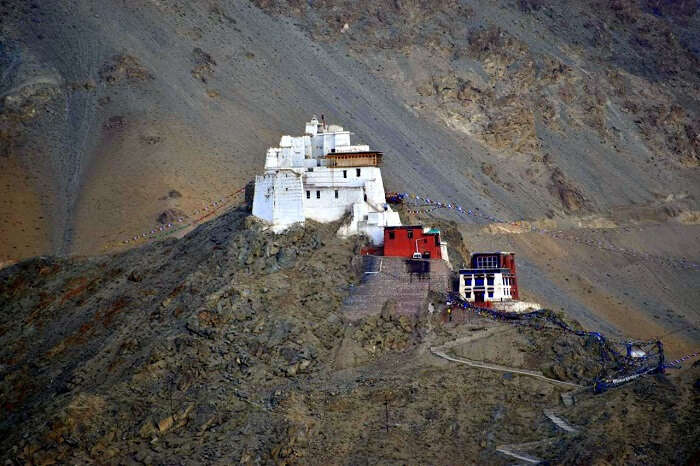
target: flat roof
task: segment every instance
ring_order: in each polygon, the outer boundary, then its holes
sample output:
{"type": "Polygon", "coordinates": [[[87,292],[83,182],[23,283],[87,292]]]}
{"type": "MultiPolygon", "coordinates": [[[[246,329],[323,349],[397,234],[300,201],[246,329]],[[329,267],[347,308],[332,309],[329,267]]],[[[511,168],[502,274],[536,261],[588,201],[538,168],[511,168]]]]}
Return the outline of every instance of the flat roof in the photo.
{"type": "Polygon", "coordinates": [[[471,256],[480,255],[487,255],[506,254],[514,254],[516,253],[505,251],[496,251],[492,252],[475,252],[471,254],[471,256]]]}
{"type": "Polygon", "coordinates": [[[425,227],[421,225],[407,225],[403,226],[385,226],[384,229],[386,230],[390,230],[413,229],[420,229],[423,234],[429,235],[440,234],[440,231],[436,229],[430,229],[429,231],[425,232],[423,230],[425,227]]]}
{"type": "Polygon", "coordinates": [[[388,229],[421,229],[425,228],[421,225],[403,225],[401,226],[386,226],[383,228],[388,229]]]}
{"type": "Polygon", "coordinates": [[[466,274],[497,273],[511,273],[511,270],[507,268],[468,268],[464,269],[460,269],[458,274],[466,274]]]}
{"type": "Polygon", "coordinates": [[[357,156],[378,155],[380,156],[384,154],[380,151],[354,151],[352,152],[331,152],[326,154],[325,157],[330,158],[351,158],[357,156]]]}

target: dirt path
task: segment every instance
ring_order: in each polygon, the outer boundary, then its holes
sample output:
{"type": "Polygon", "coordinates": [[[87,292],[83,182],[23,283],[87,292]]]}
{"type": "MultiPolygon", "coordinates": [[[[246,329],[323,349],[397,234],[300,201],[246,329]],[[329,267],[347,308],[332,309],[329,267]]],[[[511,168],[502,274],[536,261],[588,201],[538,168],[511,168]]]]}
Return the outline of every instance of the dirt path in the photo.
{"type": "Polygon", "coordinates": [[[557,439],[555,438],[547,438],[539,441],[516,444],[512,444],[497,446],[495,450],[503,454],[531,464],[539,464],[545,462],[545,460],[523,452],[520,450],[525,450],[552,443],[557,439]]]}
{"type": "Polygon", "coordinates": [[[554,413],[554,411],[550,409],[546,409],[544,412],[545,416],[551,420],[554,424],[566,432],[571,433],[577,433],[579,430],[571,425],[565,420],[560,417],[554,413]]]}
{"type": "Polygon", "coordinates": [[[457,339],[437,347],[431,347],[430,352],[437,356],[450,361],[468,365],[474,367],[503,372],[507,372],[529,376],[551,383],[564,386],[576,388],[583,388],[583,386],[569,382],[561,381],[544,376],[541,372],[505,366],[462,358],[456,358],[445,353],[445,350],[455,346],[490,336],[496,333],[500,333],[509,329],[503,327],[498,327],[494,329],[489,329],[479,333],[457,339]]]}

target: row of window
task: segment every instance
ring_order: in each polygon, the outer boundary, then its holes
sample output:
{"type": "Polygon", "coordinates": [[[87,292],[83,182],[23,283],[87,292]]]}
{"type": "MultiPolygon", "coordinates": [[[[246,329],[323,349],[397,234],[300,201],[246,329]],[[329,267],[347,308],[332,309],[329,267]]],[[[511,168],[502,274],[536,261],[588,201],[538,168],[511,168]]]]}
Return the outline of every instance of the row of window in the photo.
{"type": "MultiPolygon", "coordinates": [[[[361,175],[361,170],[360,168],[356,168],[356,177],[360,177],[361,175]]],[[[347,178],[347,170],[343,170],[343,178],[347,178]]],[[[315,170],[311,167],[309,168],[307,168],[307,172],[312,172],[315,170]]],[[[320,160],[319,163],[320,165],[320,160]]]]}
{"type": "MultiPolygon", "coordinates": [[[[407,230],[406,233],[407,233],[407,237],[408,239],[412,239],[413,237],[413,230],[407,230]]],[[[389,231],[389,239],[395,239],[395,234],[396,232],[392,230],[393,231],[389,231]]]]}
{"type": "MultiPolygon", "coordinates": [[[[321,192],[320,190],[316,190],[316,199],[321,199],[321,192]]],[[[307,189],[306,193],[306,197],[307,199],[311,199],[311,191],[307,189]]],[[[334,198],[337,199],[339,198],[339,192],[338,190],[334,190],[334,198]]],[[[367,199],[367,195],[365,194],[364,194],[364,200],[366,203],[367,199]]]]}
{"type": "MultiPolygon", "coordinates": [[[[401,231],[406,231],[406,236],[409,240],[414,238],[414,230],[398,230],[401,231]]],[[[431,235],[434,239],[434,245],[439,248],[440,245],[440,239],[438,235],[431,235]]],[[[389,233],[389,240],[396,240],[396,231],[390,230],[389,233]]],[[[429,237],[418,238],[417,241],[422,241],[426,246],[429,241],[429,237]]]]}
{"type": "MultiPolygon", "coordinates": [[[[487,295],[489,298],[493,298],[494,296],[494,292],[495,291],[491,290],[487,292],[487,295]]],[[[475,299],[473,298],[475,297],[470,294],[469,298],[471,299],[475,299]]]]}
{"type": "Polygon", "coordinates": [[[478,256],[475,258],[476,262],[476,268],[495,268],[499,267],[499,257],[495,255],[490,256],[478,256]]]}
{"type": "MultiPolygon", "coordinates": [[[[511,286],[513,283],[513,277],[502,277],[502,285],[507,286],[511,286]]],[[[487,276],[487,286],[494,286],[494,276],[487,276]]],[[[476,277],[476,286],[483,286],[484,282],[484,277],[476,277]]],[[[474,280],[470,277],[465,277],[464,281],[466,286],[470,286],[474,280]]]]}

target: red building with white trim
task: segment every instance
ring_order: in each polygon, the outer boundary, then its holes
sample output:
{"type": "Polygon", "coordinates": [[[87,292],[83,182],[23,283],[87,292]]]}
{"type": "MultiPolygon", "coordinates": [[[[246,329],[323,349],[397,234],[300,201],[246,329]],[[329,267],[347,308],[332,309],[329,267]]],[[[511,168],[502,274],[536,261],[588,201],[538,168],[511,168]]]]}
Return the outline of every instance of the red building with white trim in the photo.
{"type": "Polygon", "coordinates": [[[422,226],[387,226],[384,230],[384,248],[383,255],[389,257],[423,258],[424,259],[442,259],[448,261],[446,242],[441,241],[440,231],[436,229],[423,228],[422,226]]]}
{"type": "Polygon", "coordinates": [[[462,298],[468,301],[480,303],[494,301],[519,300],[519,293],[517,281],[515,261],[515,254],[510,252],[482,252],[472,254],[470,268],[459,270],[459,292],[462,298]]]}

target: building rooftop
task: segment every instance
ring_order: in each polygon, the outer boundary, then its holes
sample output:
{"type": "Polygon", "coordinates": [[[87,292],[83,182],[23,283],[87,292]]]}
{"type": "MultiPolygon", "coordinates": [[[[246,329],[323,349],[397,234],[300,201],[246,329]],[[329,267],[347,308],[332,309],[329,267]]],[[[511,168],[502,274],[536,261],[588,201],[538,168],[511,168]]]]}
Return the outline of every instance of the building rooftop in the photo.
{"type": "Polygon", "coordinates": [[[487,252],[483,252],[479,251],[481,252],[475,252],[471,254],[471,256],[482,255],[487,255],[506,254],[514,254],[516,253],[505,251],[497,251],[487,252]]]}
{"type": "Polygon", "coordinates": [[[464,268],[459,270],[459,274],[466,274],[497,273],[511,273],[511,270],[507,268],[464,268]]]}

